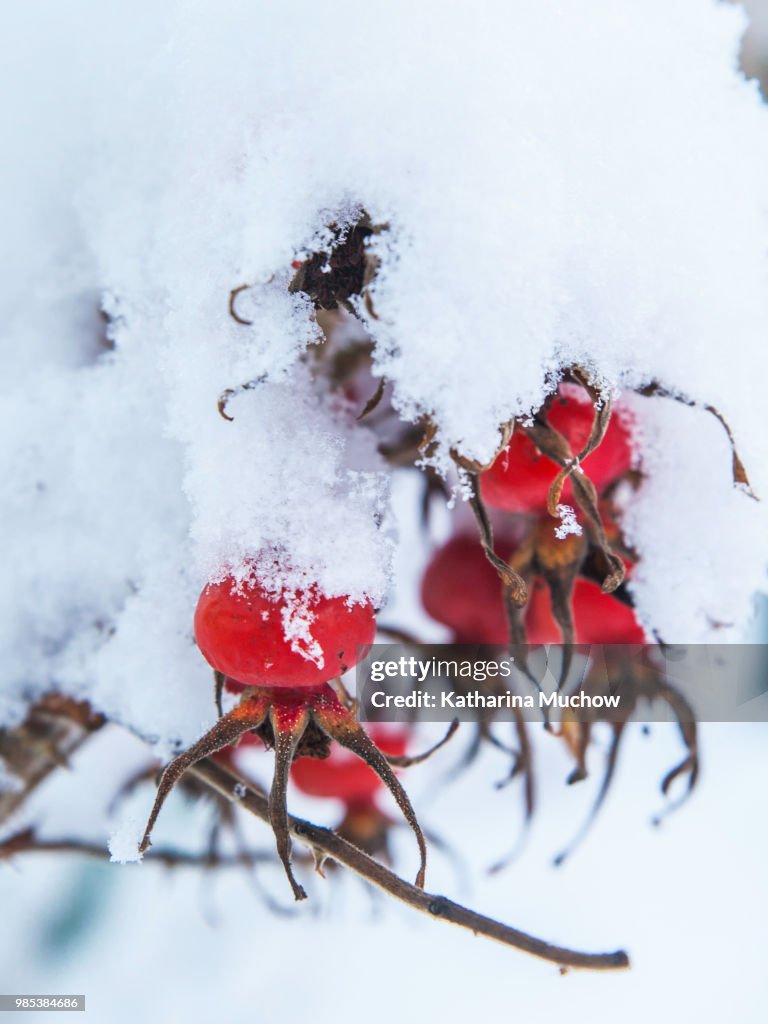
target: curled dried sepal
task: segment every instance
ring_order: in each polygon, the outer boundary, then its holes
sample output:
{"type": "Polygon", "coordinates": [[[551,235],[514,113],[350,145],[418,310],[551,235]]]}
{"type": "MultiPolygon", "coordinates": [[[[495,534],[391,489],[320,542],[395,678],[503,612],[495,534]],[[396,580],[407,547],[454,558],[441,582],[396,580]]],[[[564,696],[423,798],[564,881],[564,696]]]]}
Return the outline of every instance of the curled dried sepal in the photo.
{"type": "Polygon", "coordinates": [[[499,432],[501,436],[501,440],[494,454],[491,459],[484,463],[473,460],[461,455],[453,448],[449,451],[453,460],[457,465],[466,470],[473,473],[479,473],[484,472],[490,469],[509,443],[514,429],[514,421],[512,420],[502,424],[499,428],[499,432]]]}
{"type": "Polygon", "coordinates": [[[733,433],[727,421],[717,408],[709,404],[702,405],[698,402],[683,395],[670,390],[655,380],[644,387],[638,390],[639,394],[645,397],[657,397],[670,398],[689,407],[702,408],[716,418],[725,431],[731,448],[732,458],[732,474],[734,485],[742,487],[747,495],[755,500],[761,500],[752,490],[746,470],[737,450],[733,433]]]}
{"type": "MultiPolygon", "coordinates": [[[[504,603],[509,629],[509,650],[513,655],[518,668],[541,693],[540,681],[528,666],[526,646],[527,638],[522,618],[521,609],[528,601],[528,587],[524,578],[511,563],[503,560],[494,550],[493,529],[484,503],[480,495],[479,481],[476,474],[465,471],[470,483],[471,492],[469,501],[478,526],[481,544],[487,559],[495,569],[502,582],[504,603]]],[[[525,564],[525,560],[515,559],[521,567],[525,564]]],[[[545,724],[548,725],[548,711],[545,710],[545,724]]]]}
{"type": "Polygon", "coordinates": [[[494,548],[493,531],[489,516],[480,495],[479,485],[476,474],[467,471],[471,488],[470,504],[478,526],[481,544],[487,558],[498,574],[505,588],[505,595],[514,605],[521,607],[526,603],[528,596],[527,586],[522,576],[497,554],[494,548]]]}
{"type": "Polygon", "coordinates": [[[429,416],[423,418],[422,424],[423,426],[423,434],[417,446],[418,453],[428,458],[434,454],[438,430],[437,426],[429,416]]]}
{"type": "Polygon", "coordinates": [[[438,741],[425,751],[418,755],[384,755],[390,766],[400,768],[407,768],[424,762],[447,743],[455,733],[459,726],[459,719],[453,719],[445,735],[438,741]]]}
{"type": "Polygon", "coordinates": [[[547,502],[548,511],[554,518],[559,515],[559,506],[563,488],[566,481],[587,457],[595,451],[603,441],[609,426],[611,417],[611,402],[609,397],[602,394],[588,381],[582,376],[579,382],[586,391],[592,401],[595,413],[591,430],[586,444],[578,454],[571,458],[570,462],[562,467],[550,487],[547,502]]]}
{"type": "Polygon", "coordinates": [[[307,893],[294,877],[291,866],[291,847],[286,800],[288,775],[291,762],[298,756],[327,757],[331,740],[335,740],[361,757],[379,776],[395,798],[406,820],[415,833],[420,853],[420,866],[415,884],[423,888],[426,863],[426,842],[410,801],[384,755],[371,740],[349,710],[342,705],[328,684],[313,689],[267,688],[252,687],[245,690],[238,705],[226,714],[199,740],[169,764],[163,773],[140,848],[142,853],[148,849],[152,830],[166,798],[185,771],[203,759],[236,742],[247,732],[256,732],[275,752],[275,770],[269,797],[269,819],[275,835],[277,850],[297,900],[305,899],[307,893]]]}
{"type": "Polygon", "coordinates": [[[671,785],[680,776],[687,775],[687,783],[681,796],[676,800],[670,802],[667,806],[653,821],[657,826],[668,815],[679,808],[690,796],[698,779],[699,767],[697,722],[692,707],[679,691],[670,686],[660,686],[658,696],[668,704],[675,716],[681,736],[686,748],[686,756],[663,777],[660,786],[662,794],[668,796],[671,785]]]}
{"type": "Polygon", "coordinates": [[[228,303],[228,310],[231,318],[241,325],[248,326],[252,326],[252,321],[241,317],[237,314],[236,303],[237,297],[244,291],[248,290],[251,286],[247,284],[243,284],[230,291],[228,303]]]}
{"type": "MultiPolygon", "coordinates": [[[[619,587],[624,580],[625,570],[623,561],[613,550],[607,538],[600,515],[598,503],[598,494],[592,482],[585,473],[579,472],[570,476],[575,499],[585,515],[588,528],[595,544],[601,551],[608,567],[608,572],[602,582],[601,588],[604,593],[611,593],[619,587]]],[[[575,464],[573,454],[566,438],[542,417],[537,415],[532,425],[525,427],[526,432],[542,453],[554,462],[564,468],[573,468],[575,464]]],[[[548,508],[550,514],[555,518],[561,518],[558,508],[548,508]]]]}
{"type": "Polygon", "coordinates": [[[217,408],[219,413],[222,418],[230,422],[234,421],[234,417],[227,412],[227,406],[232,397],[243,392],[254,389],[260,385],[266,382],[268,374],[263,374],[258,377],[241,385],[236,388],[228,388],[223,391],[217,402],[217,408]]]}

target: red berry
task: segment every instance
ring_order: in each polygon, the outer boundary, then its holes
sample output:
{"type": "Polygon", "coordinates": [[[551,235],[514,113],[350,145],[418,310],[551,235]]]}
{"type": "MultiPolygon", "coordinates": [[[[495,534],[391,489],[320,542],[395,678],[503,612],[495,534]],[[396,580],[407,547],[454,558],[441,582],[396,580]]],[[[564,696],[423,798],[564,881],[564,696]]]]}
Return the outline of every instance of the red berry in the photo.
{"type": "MultiPolygon", "coordinates": [[[[480,478],[481,497],[491,507],[522,513],[545,511],[549,488],[560,467],[541,453],[522,428],[517,426],[509,444],[500,454],[494,463],[480,478]]],[[[583,467],[599,493],[631,467],[630,435],[620,418],[615,413],[611,418],[606,434],[598,448],[582,462],[583,467]]],[[[582,390],[574,385],[562,385],[547,412],[548,423],[567,438],[574,455],[584,448],[589,438],[594,418],[594,408],[582,390]]],[[[570,505],[574,502],[571,482],[566,481],[561,498],[562,502],[570,505]]]]}
{"type": "MultiPolygon", "coordinates": [[[[488,561],[477,538],[458,534],[434,553],[423,578],[421,595],[423,607],[431,617],[449,627],[455,635],[456,642],[503,644],[508,642],[508,625],[503,599],[503,586],[496,571],[488,561]]],[[[497,550],[501,557],[507,557],[511,551],[498,543],[497,550]]]]}
{"type": "MultiPolygon", "coordinates": [[[[306,758],[297,759],[292,766],[291,776],[298,789],[306,794],[314,797],[339,799],[350,809],[370,806],[377,791],[383,787],[382,780],[368,765],[353,753],[335,745],[327,759],[306,758]]],[[[377,747],[385,754],[396,756],[404,756],[407,743],[407,732],[391,726],[371,725],[366,730],[377,747]]]]}
{"type": "MultiPolygon", "coordinates": [[[[611,594],[604,594],[596,583],[585,579],[577,579],[574,586],[572,606],[575,631],[575,642],[581,644],[642,644],[646,643],[644,631],[636,620],[633,609],[611,594]]],[[[550,595],[542,579],[537,579],[531,589],[525,621],[527,640],[528,644],[548,644],[561,642],[561,634],[551,611],[550,595]]]]}
{"type": "MultiPolygon", "coordinates": [[[[509,642],[509,628],[503,597],[503,587],[495,570],[488,561],[478,541],[472,537],[459,535],[454,537],[433,555],[422,582],[422,600],[424,608],[432,617],[450,628],[457,643],[505,645],[509,642]]],[[[635,618],[633,610],[614,596],[603,593],[598,585],[579,577],[574,584],[572,604],[576,643],[645,643],[645,635],[635,618]]],[[[537,576],[533,579],[528,603],[523,611],[527,642],[531,644],[560,643],[563,638],[551,611],[549,592],[542,578],[537,576]]],[[[498,554],[508,559],[512,548],[497,544],[498,554]]]]}
{"type": "MultiPolygon", "coordinates": [[[[284,594],[270,594],[257,584],[237,588],[233,579],[228,577],[221,582],[207,584],[199,598],[194,621],[195,637],[202,654],[215,669],[242,685],[268,687],[317,687],[354,666],[374,639],[375,618],[371,603],[348,604],[343,597],[329,598],[314,594],[307,602],[307,610],[295,611],[296,602],[284,594]],[[296,627],[296,615],[307,620],[296,627]],[[288,627],[294,638],[286,635],[286,623],[288,627]]],[[[304,600],[299,593],[297,602],[304,600]]]]}

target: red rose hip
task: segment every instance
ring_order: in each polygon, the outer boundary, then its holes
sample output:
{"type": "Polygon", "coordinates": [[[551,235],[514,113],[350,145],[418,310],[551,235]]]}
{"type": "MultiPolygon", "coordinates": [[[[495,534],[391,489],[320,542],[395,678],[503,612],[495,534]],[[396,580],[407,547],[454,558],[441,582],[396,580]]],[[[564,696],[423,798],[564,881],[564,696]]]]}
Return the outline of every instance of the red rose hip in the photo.
{"type": "Polygon", "coordinates": [[[204,657],[218,672],[243,685],[273,687],[315,687],[342,674],[357,663],[375,638],[375,618],[371,603],[349,604],[345,598],[311,595],[308,601],[301,595],[271,594],[257,584],[243,584],[239,588],[229,575],[221,582],[208,584],[201,593],[194,618],[195,639],[204,657]]]}
{"type": "Polygon", "coordinates": [[[291,863],[292,847],[286,799],[290,765],[299,758],[327,758],[334,740],[364,761],[390,790],[417,839],[421,862],[415,884],[423,888],[426,864],[426,841],[408,796],[391,768],[403,759],[386,757],[363,729],[348,702],[343,703],[329,684],[364,656],[375,635],[375,616],[370,602],[354,605],[342,597],[327,598],[311,587],[306,593],[272,592],[258,581],[238,587],[231,576],[222,581],[208,584],[200,595],[194,618],[195,636],[201,652],[216,671],[218,693],[224,687],[242,691],[239,702],[224,714],[219,704],[220,719],[195,743],[172,761],[163,772],[139,849],[143,854],[149,847],[154,826],[166,798],[183,774],[198,762],[236,744],[245,734],[254,734],[275,751],[275,768],[267,806],[278,853],[297,901],[307,896],[294,876],[291,863]]]}

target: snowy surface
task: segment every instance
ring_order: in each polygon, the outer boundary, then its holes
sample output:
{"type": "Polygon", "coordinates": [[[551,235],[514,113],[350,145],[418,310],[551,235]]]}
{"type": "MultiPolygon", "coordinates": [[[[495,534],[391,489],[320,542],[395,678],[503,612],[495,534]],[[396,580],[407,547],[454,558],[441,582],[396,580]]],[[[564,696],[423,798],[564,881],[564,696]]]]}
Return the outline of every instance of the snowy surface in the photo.
{"type": "Polygon", "coordinates": [[[133,863],[140,860],[141,856],[138,852],[139,843],[143,833],[143,826],[134,818],[127,818],[109,835],[108,846],[111,862],[121,864],[133,863]]]}
{"type": "Polygon", "coordinates": [[[632,398],[626,390],[653,379],[727,417],[757,494],[768,497],[768,428],[763,410],[768,312],[768,116],[755,86],[735,70],[744,15],[710,0],[595,0],[588,16],[576,2],[368,5],[307,3],[137,4],[118,12],[85,0],[63,6],[39,0],[4,15],[4,138],[10,155],[0,173],[6,255],[2,278],[2,444],[4,570],[0,584],[0,721],[18,719],[30,695],[56,684],[169,747],[194,736],[210,718],[208,673],[192,643],[191,615],[201,584],[268,551],[281,581],[381,603],[392,598],[393,519],[387,499],[390,483],[371,429],[311,377],[303,354],[318,335],[306,298],[286,293],[291,261],[312,250],[331,221],[352,220],[361,207],[387,228],[373,242],[382,264],[373,286],[375,363],[393,384],[393,403],[406,419],[430,414],[438,427],[440,465],[450,447],[485,460],[497,447],[499,423],[538,405],[561,367],[581,362],[634,407],[646,480],[624,518],[642,558],[633,581],[642,620],[673,642],[738,639],[768,562],[768,508],[732,487],[726,433],[708,413],[663,399],[632,398]],[[249,283],[240,307],[252,326],[237,325],[226,313],[229,292],[249,283]],[[215,409],[222,391],[252,381],[263,382],[231,399],[229,423],[215,409]]]}

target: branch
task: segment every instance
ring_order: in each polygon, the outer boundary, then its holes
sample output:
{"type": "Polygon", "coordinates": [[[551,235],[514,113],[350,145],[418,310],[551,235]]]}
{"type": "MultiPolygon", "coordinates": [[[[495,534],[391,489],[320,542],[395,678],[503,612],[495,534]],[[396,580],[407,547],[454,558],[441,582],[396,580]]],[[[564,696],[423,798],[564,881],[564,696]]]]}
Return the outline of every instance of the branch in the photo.
{"type": "MultiPolygon", "coordinates": [[[[275,853],[269,851],[252,851],[244,850],[234,855],[225,855],[210,852],[199,854],[169,848],[153,847],[151,860],[169,867],[193,867],[197,868],[248,867],[263,863],[276,863],[275,853]]],[[[66,839],[47,840],[39,839],[33,829],[25,829],[0,842],[0,861],[13,857],[19,854],[52,852],[57,853],[72,853],[96,859],[104,860],[108,858],[108,852],[102,843],[91,843],[76,839],[66,839]]]]}
{"type": "MultiPolygon", "coordinates": [[[[624,951],[596,954],[579,952],[554,945],[464,907],[444,897],[428,893],[408,883],[329,829],[316,826],[302,819],[289,816],[289,828],[292,835],[322,854],[336,861],[413,909],[464,928],[563,967],[604,970],[629,967],[629,958],[624,951]]],[[[269,820],[268,800],[211,759],[204,759],[189,769],[189,773],[232,802],[238,804],[267,824],[269,820]]]]}
{"type": "Polygon", "coordinates": [[[18,809],[37,786],[59,767],[68,767],[71,757],[88,738],[103,725],[104,719],[92,712],[86,703],[78,702],[59,694],[48,694],[31,707],[24,722],[17,727],[0,730],[0,763],[18,783],[16,787],[0,792],[0,825],[18,809]]]}

